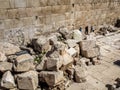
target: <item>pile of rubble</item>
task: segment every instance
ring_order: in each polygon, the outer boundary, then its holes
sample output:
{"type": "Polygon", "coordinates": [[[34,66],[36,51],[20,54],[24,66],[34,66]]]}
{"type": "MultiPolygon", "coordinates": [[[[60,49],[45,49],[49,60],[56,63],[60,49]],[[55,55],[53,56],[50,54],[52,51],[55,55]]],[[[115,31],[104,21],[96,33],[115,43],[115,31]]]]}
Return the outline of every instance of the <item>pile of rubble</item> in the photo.
{"type": "Polygon", "coordinates": [[[38,37],[36,37],[32,39],[30,44],[26,46],[16,46],[12,44],[5,42],[0,42],[0,89],[3,90],[9,89],[10,90],[41,90],[41,88],[45,88],[47,90],[63,90],[67,88],[70,84],[70,83],[74,81],[78,83],[86,82],[87,72],[86,66],[98,64],[99,64],[99,54],[100,56],[99,48],[96,44],[94,40],[85,40],[86,37],[78,30],[69,31],[65,28],[61,28],[57,33],[52,33],[49,35],[44,36],[42,35],[38,37]]]}

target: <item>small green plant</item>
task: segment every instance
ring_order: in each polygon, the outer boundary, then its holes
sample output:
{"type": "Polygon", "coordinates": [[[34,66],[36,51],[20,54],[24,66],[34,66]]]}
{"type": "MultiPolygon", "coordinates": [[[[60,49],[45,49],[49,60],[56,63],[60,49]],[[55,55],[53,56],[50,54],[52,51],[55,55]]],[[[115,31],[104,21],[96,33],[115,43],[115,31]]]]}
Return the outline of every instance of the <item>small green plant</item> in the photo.
{"type": "Polygon", "coordinates": [[[41,63],[43,56],[47,53],[44,51],[38,55],[36,55],[35,59],[33,60],[39,64],[40,63],[41,63]]]}

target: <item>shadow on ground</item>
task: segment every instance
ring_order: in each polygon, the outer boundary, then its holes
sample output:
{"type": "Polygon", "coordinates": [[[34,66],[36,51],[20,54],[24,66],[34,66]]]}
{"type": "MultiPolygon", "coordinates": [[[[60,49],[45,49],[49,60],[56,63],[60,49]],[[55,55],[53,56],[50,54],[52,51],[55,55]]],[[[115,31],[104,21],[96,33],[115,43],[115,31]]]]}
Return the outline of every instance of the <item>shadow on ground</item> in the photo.
{"type": "Polygon", "coordinates": [[[120,60],[118,60],[114,62],[115,65],[120,66],[120,60]]]}

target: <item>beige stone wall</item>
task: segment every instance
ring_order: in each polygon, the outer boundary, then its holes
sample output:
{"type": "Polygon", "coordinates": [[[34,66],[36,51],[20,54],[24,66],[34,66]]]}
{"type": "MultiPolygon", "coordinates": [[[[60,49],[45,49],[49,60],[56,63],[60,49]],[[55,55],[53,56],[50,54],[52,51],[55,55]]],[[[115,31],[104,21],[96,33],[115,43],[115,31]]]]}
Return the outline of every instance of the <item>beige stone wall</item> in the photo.
{"type": "Polygon", "coordinates": [[[61,27],[62,26],[68,27],[71,31],[71,29],[79,28],[80,26],[84,27],[87,25],[99,25],[105,23],[109,24],[114,22],[117,18],[120,18],[120,0],[0,0],[0,38],[3,39],[3,38],[10,41],[14,42],[14,37],[19,38],[31,38],[34,34],[36,31],[45,33],[46,32],[54,31],[61,27]],[[16,33],[19,32],[19,34],[16,33]]]}

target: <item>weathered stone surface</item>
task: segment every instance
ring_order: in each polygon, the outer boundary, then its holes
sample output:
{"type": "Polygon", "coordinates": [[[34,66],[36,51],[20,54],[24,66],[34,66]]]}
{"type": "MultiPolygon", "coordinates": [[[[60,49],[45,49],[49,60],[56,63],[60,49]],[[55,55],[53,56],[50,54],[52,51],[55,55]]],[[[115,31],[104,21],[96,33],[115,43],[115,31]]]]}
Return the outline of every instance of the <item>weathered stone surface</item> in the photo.
{"type": "Polygon", "coordinates": [[[73,62],[73,57],[69,55],[69,54],[64,51],[62,52],[63,64],[64,65],[65,65],[69,64],[73,62]]]}
{"type": "Polygon", "coordinates": [[[63,60],[61,56],[58,51],[53,51],[55,52],[48,52],[46,63],[47,70],[49,70],[58,71],[61,66],[62,66],[63,62],[63,60]]]}
{"type": "Polygon", "coordinates": [[[96,44],[94,40],[84,40],[80,42],[80,46],[81,50],[88,50],[92,48],[96,47],[96,44]]]}
{"type": "Polygon", "coordinates": [[[15,83],[14,78],[11,73],[12,72],[8,71],[4,73],[1,81],[1,86],[7,89],[15,88],[15,83]]]}
{"type": "Polygon", "coordinates": [[[6,62],[0,62],[0,72],[11,71],[12,69],[12,63],[6,62]]]}
{"type": "Polygon", "coordinates": [[[7,59],[7,58],[4,53],[0,52],[0,62],[6,61],[7,59]]]}
{"type": "Polygon", "coordinates": [[[28,71],[32,69],[34,69],[33,61],[34,61],[33,57],[31,55],[27,54],[23,54],[23,55],[18,56],[15,61],[14,67],[14,71],[19,72],[23,72],[28,71]]]}
{"type": "Polygon", "coordinates": [[[36,90],[38,85],[38,73],[35,71],[30,71],[25,73],[19,74],[16,76],[18,85],[18,88],[21,90],[36,90]]]}
{"type": "Polygon", "coordinates": [[[72,37],[72,33],[66,28],[60,28],[59,32],[62,36],[64,39],[71,39],[72,37]]]}
{"type": "Polygon", "coordinates": [[[77,55],[77,51],[73,48],[69,48],[71,49],[66,50],[67,53],[73,57],[75,57],[77,55]]]}
{"type": "Polygon", "coordinates": [[[74,30],[73,33],[73,39],[77,41],[78,42],[82,41],[83,40],[83,36],[81,32],[78,30],[74,30]]]}
{"type": "Polygon", "coordinates": [[[40,81],[45,82],[50,86],[53,86],[64,80],[63,73],[62,71],[55,72],[54,70],[53,72],[47,71],[43,71],[39,73],[39,77],[40,81]]]}
{"type": "Polygon", "coordinates": [[[71,39],[66,40],[65,42],[68,46],[68,47],[72,48],[76,46],[77,42],[78,41],[71,39]]]}
{"type": "Polygon", "coordinates": [[[39,38],[35,39],[32,40],[32,43],[34,47],[35,51],[37,51],[41,53],[42,52],[46,52],[50,49],[49,40],[46,40],[48,39],[44,36],[40,36],[39,38]]]}
{"type": "Polygon", "coordinates": [[[0,42],[0,51],[5,53],[5,55],[8,55],[15,54],[15,53],[20,51],[20,48],[19,47],[9,43],[5,42],[0,42]]]}
{"type": "Polygon", "coordinates": [[[86,57],[87,58],[93,58],[99,55],[99,49],[97,48],[91,48],[93,49],[84,50],[81,52],[82,56],[86,57]]]}
{"type": "Polygon", "coordinates": [[[75,66],[75,80],[78,84],[79,83],[86,81],[86,75],[87,77],[86,72],[84,68],[79,66],[75,66]]]}

